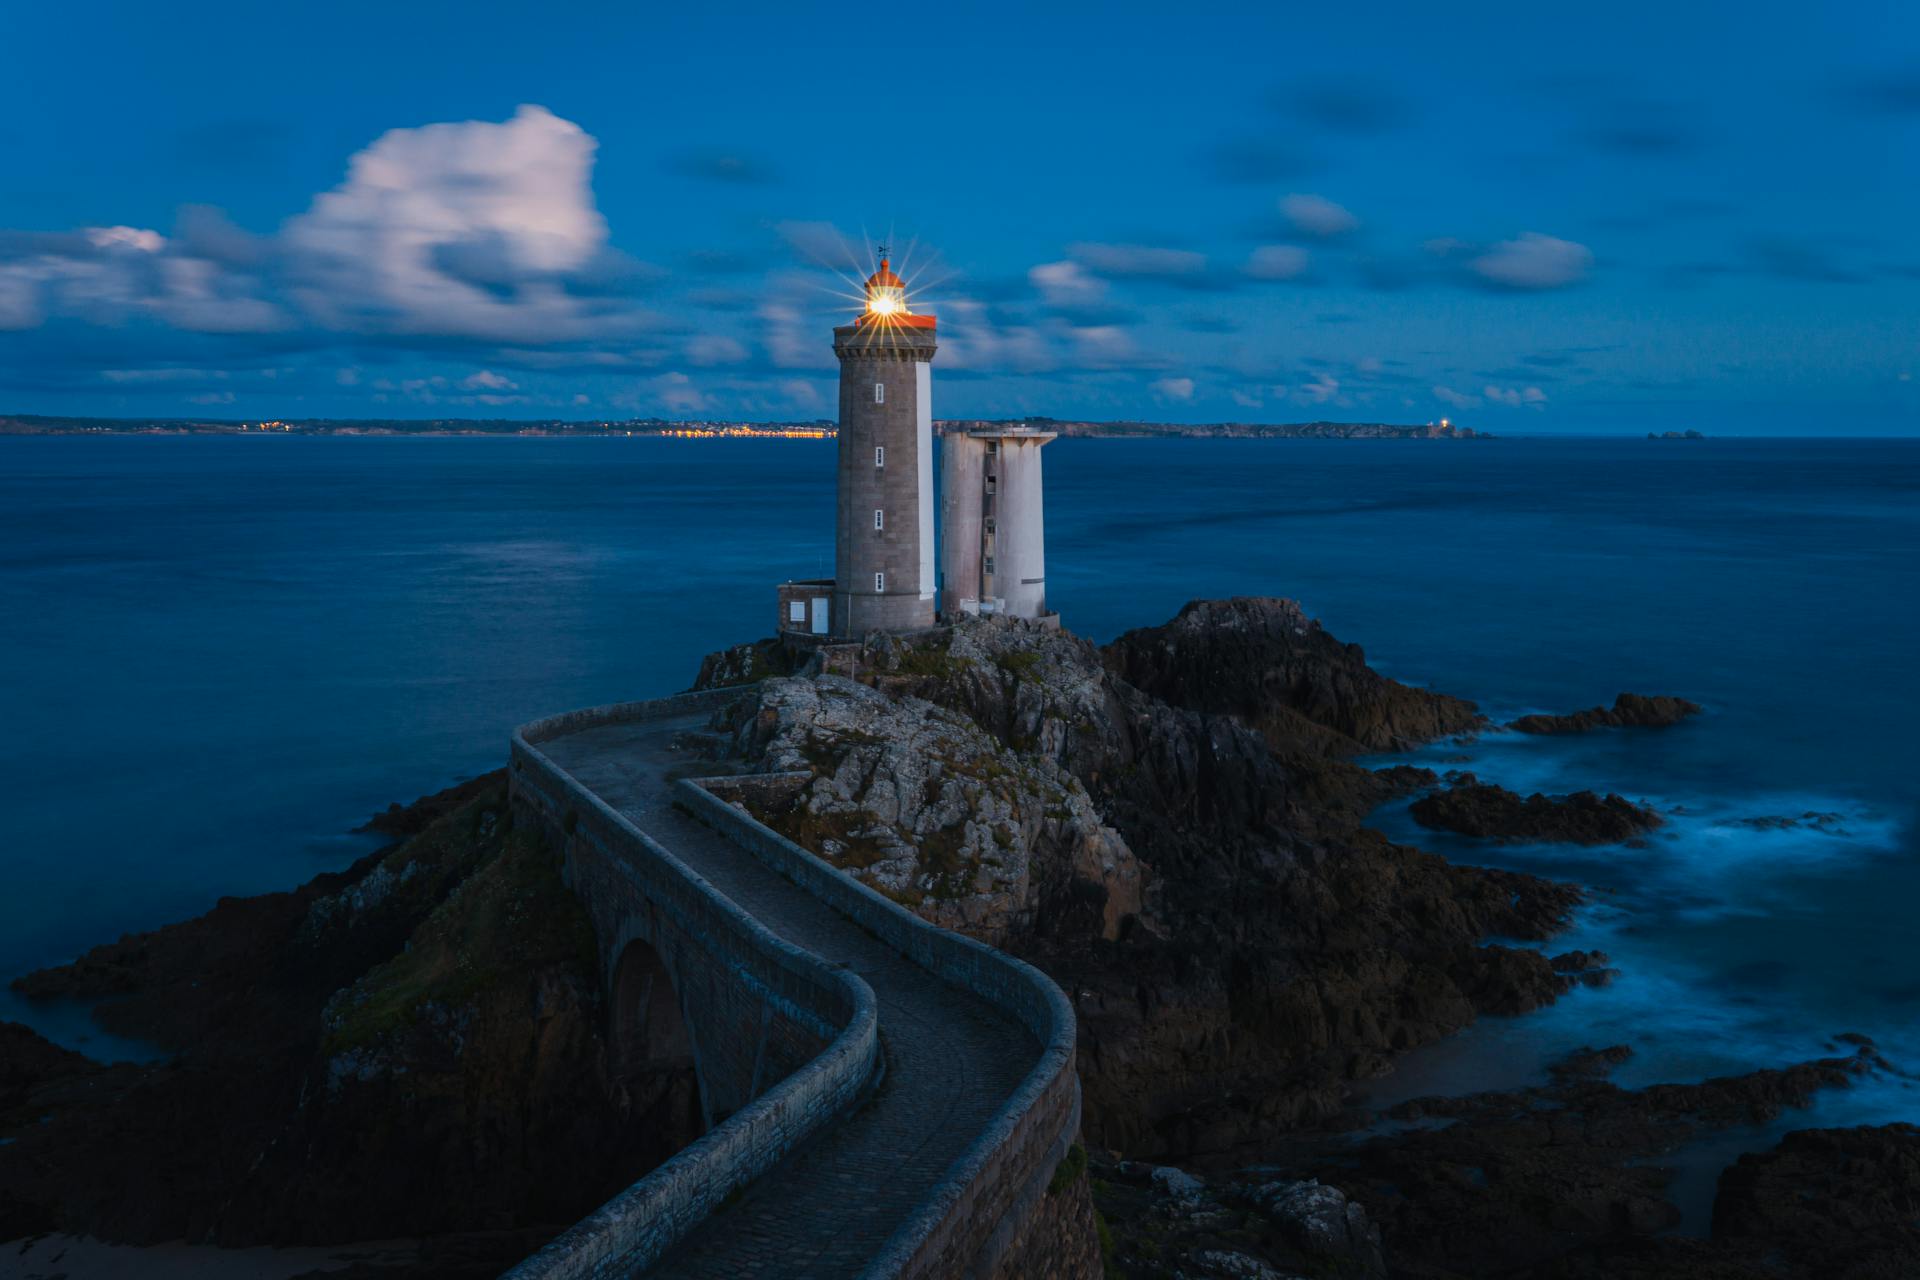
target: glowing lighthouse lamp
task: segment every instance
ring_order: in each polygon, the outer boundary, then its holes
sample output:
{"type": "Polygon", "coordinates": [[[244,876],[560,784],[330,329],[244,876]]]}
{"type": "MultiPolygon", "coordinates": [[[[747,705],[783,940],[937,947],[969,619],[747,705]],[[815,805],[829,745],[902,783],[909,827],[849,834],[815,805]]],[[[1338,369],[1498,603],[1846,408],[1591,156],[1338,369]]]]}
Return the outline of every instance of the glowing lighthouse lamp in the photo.
{"type": "Polygon", "coordinates": [[[864,308],[855,323],[857,327],[878,327],[934,328],[934,317],[914,314],[909,306],[905,282],[891,268],[883,246],[879,267],[868,277],[863,286],[864,308]]]}

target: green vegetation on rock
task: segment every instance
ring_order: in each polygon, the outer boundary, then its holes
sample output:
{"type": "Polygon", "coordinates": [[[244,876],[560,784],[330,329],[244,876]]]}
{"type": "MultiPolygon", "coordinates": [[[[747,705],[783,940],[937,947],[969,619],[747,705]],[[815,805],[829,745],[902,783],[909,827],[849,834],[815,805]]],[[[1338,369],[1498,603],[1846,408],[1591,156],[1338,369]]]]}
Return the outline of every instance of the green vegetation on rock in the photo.
{"type": "MultiPolygon", "coordinates": [[[[483,991],[550,964],[572,964],[591,981],[597,959],[591,927],[584,911],[562,880],[558,858],[535,833],[503,827],[478,840],[481,865],[418,928],[405,951],[373,969],[328,1003],[323,1051],[332,1054],[370,1045],[389,1033],[411,1024],[427,1005],[456,1009],[483,991]]],[[[414,839],[439,844],[470,838],[481,829],[483,801],[475,801],[414,839]]]]}

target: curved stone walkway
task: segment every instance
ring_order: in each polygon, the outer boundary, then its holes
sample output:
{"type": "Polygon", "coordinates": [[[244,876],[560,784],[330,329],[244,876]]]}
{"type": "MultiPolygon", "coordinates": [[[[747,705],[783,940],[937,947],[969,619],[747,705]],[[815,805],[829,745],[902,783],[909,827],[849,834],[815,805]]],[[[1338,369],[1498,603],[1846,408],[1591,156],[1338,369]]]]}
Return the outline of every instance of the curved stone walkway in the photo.
{"type": "Polygon", "coordinates": [[[833,963],[844,963],[876,992],[885,1077],[869,1102],[756,1182],[736,1203],[710,1217],[647,1275],[672,1278],[775,1277],[855,1277],[942,1178],[1035,1064],[1040,1048],[1028,1032],[979,997],[948,984],[911,962],[671,803],[669,771],[685,772],[696,761],[692,753],[675,748],[676,737],[705,723],[705,716],[595,728],[540,744],[543,752],[775,933],[833,963]]]}

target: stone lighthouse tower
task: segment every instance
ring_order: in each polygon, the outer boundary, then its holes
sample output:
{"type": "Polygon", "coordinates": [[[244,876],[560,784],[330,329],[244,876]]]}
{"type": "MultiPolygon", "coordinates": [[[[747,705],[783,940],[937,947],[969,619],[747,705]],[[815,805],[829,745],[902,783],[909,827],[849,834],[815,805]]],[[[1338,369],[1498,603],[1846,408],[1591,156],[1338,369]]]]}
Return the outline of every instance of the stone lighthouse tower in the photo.
{"type": "Polygon", "coordinates": [[[838,455],[838,514],[831,622],[833,635],[856,638],[874,631],[908,631],[931,627],[936,622],[936,599],[931,362],[936,350],[934,316],[911,313],[902,280],[891,270],[883,247],[879,268],[864,282],[865,308],[854,323],[834,329],[834,348],[840,364],[838,455]]]}

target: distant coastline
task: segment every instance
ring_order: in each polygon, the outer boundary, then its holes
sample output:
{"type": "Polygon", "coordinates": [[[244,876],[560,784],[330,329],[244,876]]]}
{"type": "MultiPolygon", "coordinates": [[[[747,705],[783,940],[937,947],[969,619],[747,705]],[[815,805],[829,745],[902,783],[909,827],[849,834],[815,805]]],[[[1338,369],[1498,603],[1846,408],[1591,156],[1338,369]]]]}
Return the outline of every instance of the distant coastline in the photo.
{"type": "MultiPolygon", "coordinates": [[[[398,436],[660,436],[676,438],[778,438],[833,439],[837,424],[826,419],[786,422],[642,419],[618,420],[384,419],[324,419],[98,418],[0,414],[0,435],[241,435],[278,434],[398,436]]],[[[1491,434],[1445,422],[1421,424],[1316,422],[1278,424],[1235,422],[1191,424],[1132,421],[1028,419],[943,419],[934,424],[939,433],[1001,427],[1017,422],[1063,436],[1090,438],[1377,439],[1491,439],[1491,434]]]]}

